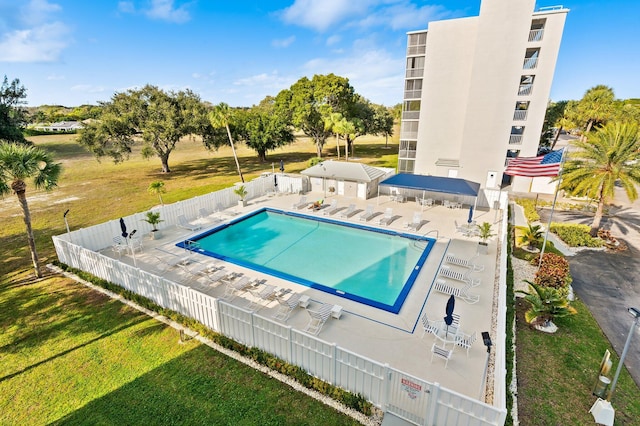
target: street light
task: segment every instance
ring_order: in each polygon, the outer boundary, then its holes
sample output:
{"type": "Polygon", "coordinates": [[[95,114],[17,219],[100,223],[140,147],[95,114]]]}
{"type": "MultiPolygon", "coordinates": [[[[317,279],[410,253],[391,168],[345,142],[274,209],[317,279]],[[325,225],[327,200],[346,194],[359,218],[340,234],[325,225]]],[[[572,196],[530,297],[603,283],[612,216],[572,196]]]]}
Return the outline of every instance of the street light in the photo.
{"type": "Polygon", "coordinates": [[[484,393],[485,383],[490,355],[492,343],[489,332],[483,332],[481,333],[484,345],[487,347],[487,354],[482,381],[480,389],[480,394],[479,398],[481,401],[484,393]]]}
{"type": "Polygon", "coordinates": [[[72,242],[70,234],[69,226],[66,217],[70,210],[68,209],[67,209],[64,214],[63,217],[65,224],[68,237],[70,243],[71,242],[72,242]]]}
{"type": "Polygon", "coordinates": [[[594,404],[590,410],[596,422],[602,424],[609,426],[612,426],[614,422],[615,411],[610,402],[615,390],[616,385],[632,338],[634,330],[640,323],[640,310],[636,308],[631,307],[626,309],[630,315],[634,317],[634,320],[629,331],[626,342],[621,355],[619,362],[611,387],[610,391],[606,400],[598,399],[594,404]]]}

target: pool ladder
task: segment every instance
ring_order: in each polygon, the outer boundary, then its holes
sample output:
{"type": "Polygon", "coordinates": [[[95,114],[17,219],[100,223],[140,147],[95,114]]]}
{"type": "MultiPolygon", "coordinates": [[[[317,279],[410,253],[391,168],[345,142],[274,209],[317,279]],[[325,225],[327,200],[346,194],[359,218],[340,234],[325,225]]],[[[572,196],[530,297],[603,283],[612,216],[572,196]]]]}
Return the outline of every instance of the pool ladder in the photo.
{"type": "MultiPolygon", "coordinates": [[[[428,243],[422,240],[415,240],[413,244],[415,248],[417,248],[421,250],[425,249],[428,243]]],[[[422,234],[422,237],[427,237],[432,234],[435,234],[435,240],[439,239],[439,231],[434,229],[422,234]]]]}

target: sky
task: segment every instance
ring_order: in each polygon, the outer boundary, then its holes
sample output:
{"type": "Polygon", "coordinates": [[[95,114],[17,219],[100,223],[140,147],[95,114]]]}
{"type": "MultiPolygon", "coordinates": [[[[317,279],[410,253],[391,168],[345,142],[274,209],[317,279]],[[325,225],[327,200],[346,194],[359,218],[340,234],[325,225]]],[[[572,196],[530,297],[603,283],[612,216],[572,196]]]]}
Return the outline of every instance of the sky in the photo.
{"type": "MultiPolygon", "coordinates": [[[[93,0],[0,0],[0,78],[18,79],[27,90],[27,104],[76,106],[110,100],[114,94],[150,84],[167,91],[192,90],[204,100],[216,104],[224,102],[232,106],[251,106],[289,87],[301,77],[332,73],[348,78],[355,91],[373,102],[390,106],[402,102],[407,32],[425,29],[430,21],[479,15],[480,0],[93,0]]],[[[551,93],[551,101],[580,99],[586,90],[600,83],[612,87],[618,99],[640,98],[640,86],[637,82],[640,68],[640,2],[636,0],[570,0],[565,3],[537,0],[536,8],[561,4],[569,9],[551,93]]]]}

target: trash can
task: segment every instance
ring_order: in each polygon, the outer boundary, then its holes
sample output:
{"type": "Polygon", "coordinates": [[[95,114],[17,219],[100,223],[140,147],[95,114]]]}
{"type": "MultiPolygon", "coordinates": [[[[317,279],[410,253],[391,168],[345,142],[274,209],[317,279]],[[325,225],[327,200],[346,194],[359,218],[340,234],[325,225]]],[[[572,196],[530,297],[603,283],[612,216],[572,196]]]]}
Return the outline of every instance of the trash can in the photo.
{"type": "Polygon", "coordinates": [[[607,376],[599,375],[593,390],[593,395],[603,399],[606,399],[611,381],[607,376]]]}

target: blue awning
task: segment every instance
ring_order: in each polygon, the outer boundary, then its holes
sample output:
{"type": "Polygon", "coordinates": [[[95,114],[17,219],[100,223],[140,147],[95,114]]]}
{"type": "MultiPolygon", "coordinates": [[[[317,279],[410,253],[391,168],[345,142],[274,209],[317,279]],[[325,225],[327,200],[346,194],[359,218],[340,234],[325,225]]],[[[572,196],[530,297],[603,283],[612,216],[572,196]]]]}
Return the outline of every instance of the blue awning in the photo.
{"type": "Polygon", "coordinates": [[[463,179],[443,177],[408,174],[397,174],[381,182],[379,186],[387,186],[417,190],[471,196],[477,197],[480,188],[480,184],[463,179]]]}

